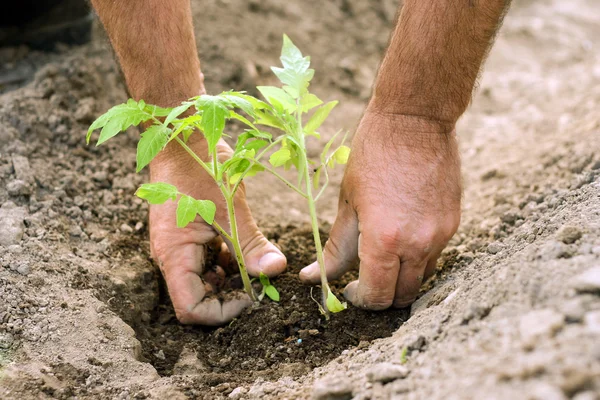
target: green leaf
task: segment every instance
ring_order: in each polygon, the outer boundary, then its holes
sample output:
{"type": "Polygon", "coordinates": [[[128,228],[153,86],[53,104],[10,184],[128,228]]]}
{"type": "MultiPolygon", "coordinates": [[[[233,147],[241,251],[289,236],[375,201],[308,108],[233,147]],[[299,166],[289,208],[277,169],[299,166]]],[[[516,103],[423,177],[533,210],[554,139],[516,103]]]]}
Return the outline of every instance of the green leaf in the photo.
{"type": "Polygon", "coordinates": [[[251,128],[257,130],[257,127],[250,121],[248,119],[232,110],[230,112],[230,118],[236,119],[239,121],[240,121],[251,128]]]}
{"type": "Polygon", "coordinates": [[[347,303],[341,303],[337,297],[332,293],[331,289],[328,288],[328,293],[326,301],[326,305],[328,310],[333,313],[336,313],[345,310],[347,307],[347,303]]]}
{"type": "Polygon", "coordinates": [[[268,145],[269,142],[265,141],[267,140],[258,139],[257,140],[253,140],[245,143],[243,147],[244,149],[249,150],[253,150],[257,151],[264,147],[268,145]]]}
{"type": "Polygon", "coordinates": [[[136,172],[139,172],[154,159],[154,158],[164,147],[167,144],[170,131],[171,130],[161,125],[153,125],[146,130],[146,131],[142,133],[137,148],[136,163],[137,161],[136,172]]]}
{"type": "Polygon", "coordinates": [[[295,101],[287,92],[280,88],[271,86],[258,86],[257,88],[261,93],[268,101],[271,104],[277,109],[281,109],[287,111],[288,113],[292,113],[297,110],[297,105],[295,101]]]}
{"type": "Polygon", "coordinates": [[[164,108],[159,106],[146,104],[144,108],[145,111],[156,117],[163,117],[168,115],[172,110],[172,108],[164,108]]]}
{"type": "Polygon", "coordinates": [[[317,168],[313,176],[313,187],[315,190],[319,188],[320,177],[323,167],[318,167],[320,168],[317,168]]]}
{"type": "Polygon", "coordinates": [[[254,116],[254,107],[250,101],[243,97],[232,95],[231,92],[225,92],[220,95],[231,103],[232,107],[236,107],[244,111],[247,115],[254,116]]]}
{"type": "Polygon", "coordinates": [[[280,298],[279,292],[277,290],[273,285],[269,285],[265,287],[265,294],[272,300],[276,302],[279,302],[280,298]]]}
{"type": "Polygon", "coordinates": [[[268,276],[262,272],[259,273],[259,277],[260,283],[264,286],[271,286],[270,281],[268,276]]]}
{"type": "MultiPolygon", "coordinates": [[[[179,135],[179,133],[184,132],[189,129],[192,133],[195,128],[202,118],[200,115],[193,115],[184,119],[177,123],[176,128],[170,136],[169,138],[169,142],[179,135]]],[[[185,137],[185,132],[184,135],[185,137]]]]}
{"type": "Polygon", "coordinates": [[[330,161],[330,166],[332,167],[337,163],[342,165],[347,163],[350,153],[350,149],[348,146],[342,145],[332,154],[330,161]]]}
{"type": "Polygon", "coordinates": [[[311,117],[307,124],[305,125],[304,130],[306,134],[310,134],[315,132],[322,124],[326,119],[330,113],[333,108],[338,104],[338,101],[331,101],[322,106],[318,109],[315,112],[311,117]]]}
{"type": "Polygon", "coordinates": [[[315,107],[320,105],[324,102],[315,95],[311,93],[306,93],[302,98],[300,102],[302,112],[307,112],[309,111],[315,107]]]}
{"type": "Polygon", "coordinates": [[[287,161],[291,159],[291,153],[289,149],[285,147],[282,147],[271,155],[269,159],[269,161],[274,167],[278,167],[285,164],[287,161]]]}
{"type": "Polygon", "coordinates": [[[210,154],[214,151],[218,142],[222,136],[225,125],[226,118],[229,116],[229,112],[226,100],[216,96],[202,95],[196,101],[196,108],[202,112],[202,119],[200,123],[201,128],[208,143],[210,154]]]}
{"type": "Polygon", "coordinates": [[[196,200],[196,211],[200,216],[207,224],[211,225],[213,224],[216,212],[216,205],[212,201],[208,200],[196,200]]]}
{"type": "Polygon", "coordinates": [[[329,150],[335,140],[341,131],[339,131],[334,134],[326,144],[323,149],[320,156],[321,163],[324,164],[327,162],[329,150]]]}
{"type": "Polygon", "coordinates": [[[123,131],[127,129],[131,126],[138,125],[153,118],[152,114],[143,109],[140,109],[140,104],[131,98],[125,103],[113,107],[93,122],[88,130],[86,138],[87,144],[90,141],[91,135],[94,130],[102,128],[97,144],[99,145],[123,131]]]}
{"type": "Polygon", "coordinates": [[[282,51],[280,59],[284,68],[272,67],[271,69],[284,85],[287,85],[292,88],[296,98],[304,95],[311,79],[314,75],[314,70],[310,69],[310,57],[304,57],[299,49],[292,42],[287,35],[283,35],[283,42],[282,51]]]}
{"type": "Polygon", "coordinates": [[[178,192],[176,187],[170,184],[158,182],[159,183],[150,183],[142,184],[138,189],[135,194],[139,198],[146,200],[151,204],[162,204],[169,200],[175,200],[177,196],[178,192]]]}
{"type": "Polygon", "coordinates": [[[198,200],[186,195],[181,195],[178,204],[176,212],[177,226],[181,229],[196,219],[196,215],[200,215],[204,220],[204,221],[210,225],[214,222],[214,218],[216,211],[216,206],[212,201],[206,200],[198,200]]]}
{"type": "Polygon", "coordinates": [[[176,107],[171,110],[170,111],[165,120],[163,124],[167,127],[172,121],[176,119],[182,114],[188,110],[188,109],[194,104],[190,102],[186,102],[181,105],[176,107]]]}
{"type": "Polygon", "coordinates": [[[250,103],[255,111],[258,110],[270,109],[270,106],[266,103],[254,97],[241,92],[231,91],[230,92],[226,92],[228,96],[232,96],[241,98],[245,100],[250,103]]]}

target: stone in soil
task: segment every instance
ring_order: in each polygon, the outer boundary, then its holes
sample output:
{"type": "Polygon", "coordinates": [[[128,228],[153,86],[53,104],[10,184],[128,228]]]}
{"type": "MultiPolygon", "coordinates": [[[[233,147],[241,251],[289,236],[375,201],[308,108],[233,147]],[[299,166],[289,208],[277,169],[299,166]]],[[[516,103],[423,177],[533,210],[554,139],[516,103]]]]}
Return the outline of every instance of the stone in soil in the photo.
{"type": "Polygon", "coordinates": [[[583,293],[595,293],[600,294],[600,266],[595,266],[578,275],[573,279],[571,284],[574,289],[578,292],[583,293]]]}
{"type": "Polygon", "coordinates": [[[24,220],[27,215],[26,209],[22,207],[18,207],[12,202],[9,201],[4,203],[0,209],[0,234],[0,245],[7,246],[20,243],[25,230],[24,220]]]}
{"type": "Polygon", "coordinates": [[[566,225],[561,227],[556,234],[556,238],[560,241],[566,244],[571,244],[579,240],[582,236],[582,232],[580,228],[573,226],[566,225]]]}
{"type": "Polygon", "coordinates": [[[313,386],[312,397],[313,400],[351,400],[353,392],[352,383],[349,378],[337,377],[331,377],[318,380],[313,386]]]}
{"type": "Polygon", "coordinates": [[[565,320],[565,316],[551,309],[543,309],[541,310],[534,310],[521,317],[519,324],[519,330],[524,341],[528,344],[532,344],[534,340],[543,337],[551,337],[564,326],[565,320]]]}
{"type": "Polygon", "coordinates": [[[404,366],[391,363],[380,363],[375,365],[368,370],[366,374],[367,380],[371,382],[376,382],[387,383],[399,379],[403,378],[407,376],[409,372],[408,368],[404,366]]]}

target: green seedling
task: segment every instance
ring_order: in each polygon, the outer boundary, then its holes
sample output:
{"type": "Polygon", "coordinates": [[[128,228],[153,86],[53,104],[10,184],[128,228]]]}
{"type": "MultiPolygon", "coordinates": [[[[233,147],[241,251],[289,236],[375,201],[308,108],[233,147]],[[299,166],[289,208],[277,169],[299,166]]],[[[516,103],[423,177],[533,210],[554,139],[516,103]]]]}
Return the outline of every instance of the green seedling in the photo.
{"type": "Polygon", "coordinates": [[[146,104],[143,100],[137,101],[130,99],[125,104],[117,105],[101,116],[90,126],[87,137],[88,144],[94,130],[101,129],[97,144],[101,144],[133,125],[144,123],[147,127],[141,136],[137,149],[137,173],[150,163],[169,142],[174,141],[180,145],[216,183],[225,199],[229,220],[229,232],[215,221],[216,207],[212,201],[194,198],[180,191],[173,185],[161,182],[144,184],[136,191],[136,195],[152,204],[162,204],[168,201],[177,201],[176,219],[178,227],[185,227],[199,216],[223,236],[233,249],[245,290],[253,300],[257,300],[248,274],[239,239],[234,204],[234,197],[244,176],[253,176],[264,169],[259,163],[260,158],[276,144],[269,133],[258,130],[254,125],[235,110],[242,110],[253,115],[254,105],[243,98],[247,96],[234,92],[226,92],[216,96],[202,95],[193,98],[174,108],[163,108],[146,104]],[[232,157],[222,163],[218,158],[217,144],[224,135],[225,124],[228,119],[238,119],[254,127],[241,134],[232,157]],[[191,134],[202,134],[207,142],[210,160],[204,162],[187,144],[191,134]],[[191,116],[180,117],[191,110],[195,110],[191,116]]]}
{"type": "Polygon", "coordinates": [[[310,136],[320,139],[318,130],[338,102],[332,101],[324,104],[318,97],[307,90],[314,75],[314,70],[310,68],[310,58],[303,56],[301,52],[285,34],[280,58],[283,68],[272,66],[272,70],[282,83],[282,87],[261,86],[257,88],[267,100],[271,107],[265,110],[269,116],[266,120],[273,126],[283,131],[283,135],[277,138],[282,141],[280,148],[270,156],[269,162],[274,167],[295,168],[297,172],[297,184],[286,183],[294,190],[307,200],[318,262],[320,269],[323,300],[319,310],[328,318],[330,312],[338,312],[346,309],[346,304],[339,301],[330,288],[327,280],[322,242],[320,238],[316,208],[316,202],[321,196],[329,182],[328,169],[338,164],[346,164],[350,153],[350,148],[344,145],[345,137],[335,150],[330,150],[338,134],[332,137],[324,147],[318,162],[311,161],[307,155],[306,141],[310,136]],[[304,124],[304,115],[312,113],[304,124]],[[325,179],[321,185],[321,176],[325,179]]]}
{"type": "Polygon", "coordinates": [[[262,292],[258,295],[259,301],[263,299],[265,295],[275,302],[279,302],[280,296],[278,290],[271,284],[268,276],[261,272],[259,276],[259,279],[262,285],[262,292]]]}
{"type": "Polygon", "coordinates": [[[407,357],[408,353],[408,349],[407,346],[404,346],[401,351],[400,358],[400,362],[402,365],[406,364],[408,360],[407,357]]]}
{"type": "Polygon", "coordinates": [[[308,204],[321,278],[323,298],[320,310],[328,318],[330,312],[339,312],[346,308],[331,291],[326,278],[322,243],[319,235],[316,203],[329,183],[328,168],[347,162],[350,150],[343,143],[330,152],[337,134],[325,145],[319,161],[315,162],[307,157],[306,139],[311,136],[320,138],[318,130],[338,101],[324,103],[307,89],[314,74],[309,57],[305,57],[285,34],[281,58],[283,68],[273,67],[273,72],[283,83],[282,87],[261,86],[257,88],[267,101],[263,101],[242,92],[228,91],[215,96],[203,95],[194,97],[173,108],[164,108],[129,99],[125,104],[117,105],[101,116],[90,126],[87,136],[88,144],[94,131],[101,128],[97,146],[132,126],[142,124],[146,127],[137,146],[137,172],[141,171],[169,142],[176,141],[216,183],[225,199],[229,220],[229,232],[215,221],[216,206],[212,201],[194,198],[167,183],[151,183],[142,185],[135,194],[151,204],[162,204],[168,201],[177,201],[177,226],[185,227],[199,216],[224,237],[233,248],[246,292],[254,301],[266,295],[277,302],[279,294],[265,275],[260,277],[264,292],[259,297],[254,293],[240,246],[233,199],[243,179],[264,171],[271,173],[304,198],[308,204]],[[248,128],[238,136],[232,157],[224,162],[218,159],[217,144],[224,135],[225,124],[231,120],[239,121],[248,128]],[[209,161],[204,161],[187,145],[190,135],[202,134],[208,145],[209,161]],[[297,183],[292,183],[277,172],[278,167],[297,169],[297,183]],[[264,128],[281,132],[275,137],[264,128]],[[312,114],[304,125],[304,118],[307,113],[312,114]],[[263,160],[270,153],[268,163],[263,160]],[[321,175],[325,179],[321,185],[321,175]]]}

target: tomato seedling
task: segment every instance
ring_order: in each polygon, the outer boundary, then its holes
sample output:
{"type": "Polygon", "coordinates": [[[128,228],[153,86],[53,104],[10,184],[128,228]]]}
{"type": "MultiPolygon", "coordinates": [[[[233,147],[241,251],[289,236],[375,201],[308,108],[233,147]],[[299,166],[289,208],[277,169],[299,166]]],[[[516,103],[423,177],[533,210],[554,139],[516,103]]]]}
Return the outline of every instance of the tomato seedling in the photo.
{"type": "Polygon", "coordinates": [[[174,141],[183,148],[216,183],[224,197],[228,213],[229,232],[215,221],[216,206],[212,201],[194,198],[178,190],[175,186],[161,182],[144,184],[136,191],[136,195],[152,204],[162,204],[168,201],[177,201],[177,227],[185,227],[199,216],[225,238],[233,247],[245,290],[253,300],[260,300],[266,295],[277,302],[280,295],[264,274],[259,277],[264,290],[258,297],[252,287],[241,248],[235,214],[234,197],[243,179],[264,171],[268,171],[307,200],[320,270],[323,299],[320,310],[328,318],[330,312],[338,312],[346,308],[331,291],[326,278],[322,243],[319,236],[316,202],[322,194],[329,180],[327,170],[336,164],[346,164],[351,149],[342,144],[330,152],[337,134],[325,145],[318,164],[307,157],[306,140],[309,136],[320,138],[318,130],[338,101],[324,103],[307,89],[314,74],[309,61],[285,34],[281,58],[283,68],[273,67],[273,72],[283,82],[283,87],[261,86],[257,88],[265,98],[266,102],[241,92],[229,91],[214,96],[204,95],[194,97],[173,108],[163,108],[130,99],[125,103],[112,108],[92,123],[87,134],[88,144],[94,130],[101,129],[97,146],[132,126],[142,124],[146,126],[137,147],[137,173],[147,166],[169,142],[174,141]],[[222,162],[217,157],[217,143],[223,138],[226,122],[234,119],[248,127],[238,138],[231,158],[222,162]],[[205,161],[187,145],[190,135],[202,133],[208,145],[209,160],[205,161]],[[293,165],[297,172],[297,182],[291,183],[274,169],[282,166],[289,170],[293,165]],[[260,128],[279,129],[280,135],[274,139],[272,134],[260,128]],[[303,116],[313,110],[311,117],[303,125],[303,116]],[[262,160],[269,153],[268,163],[262,160]],[[326,179],[320,184],[322,174],[326,179]]]}

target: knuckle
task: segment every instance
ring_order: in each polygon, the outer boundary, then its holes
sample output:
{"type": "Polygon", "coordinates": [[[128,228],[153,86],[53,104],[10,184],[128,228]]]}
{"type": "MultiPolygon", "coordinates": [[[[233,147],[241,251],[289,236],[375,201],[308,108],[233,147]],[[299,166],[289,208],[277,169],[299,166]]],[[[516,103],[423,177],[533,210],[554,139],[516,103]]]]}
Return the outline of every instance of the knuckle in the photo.
{"type": "Polygon", "coordinates": [[[367,293],[363,295],[362,300],[363,307],[373,310],[383,310],[388,308],[392,306],[393,299],[388,297],[384,297],[377,293],[373,292],[374,293],[367,293]]]}

